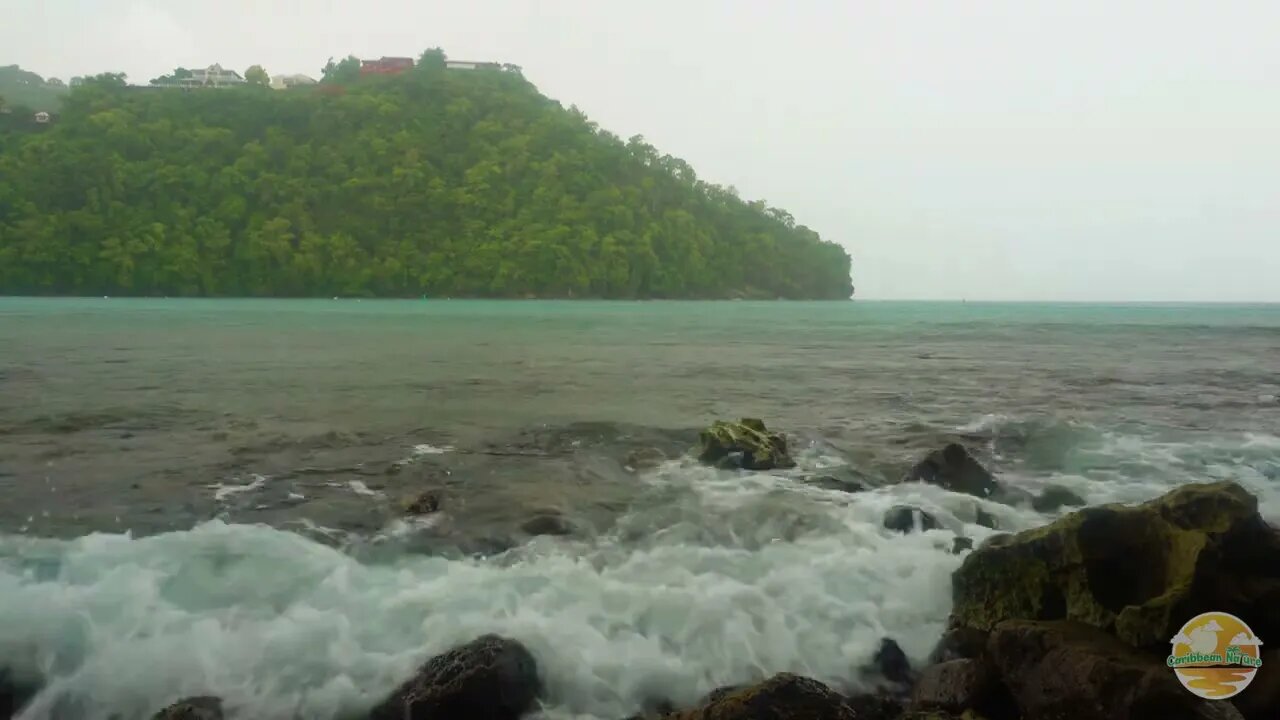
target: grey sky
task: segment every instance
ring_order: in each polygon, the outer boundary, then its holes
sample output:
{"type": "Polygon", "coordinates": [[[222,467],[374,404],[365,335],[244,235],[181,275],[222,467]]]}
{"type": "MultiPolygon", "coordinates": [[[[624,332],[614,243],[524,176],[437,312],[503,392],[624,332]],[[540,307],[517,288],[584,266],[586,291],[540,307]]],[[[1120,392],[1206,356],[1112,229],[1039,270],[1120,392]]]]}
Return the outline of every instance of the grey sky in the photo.
{"type": "Polygon", "coordinates": [[[61,77],[115,69],[140,82],[177,66],[264,64],[270,73],[317,73],[329,56],[409,55],[438,44],[453,58],[515,62],[547,94],[582,110],[623,138],[640,132],[661,150],[687,159],[705,179],[737,186],[745,198],[765,198],[851,251],[859,297],[1090,300],[1280,300],[1280,3],[1275,0],[967,0],[963,2],[896,0],[651,0],[625,3],[602,0],[217,0],[0,0],[0,61],[61,77]]]}

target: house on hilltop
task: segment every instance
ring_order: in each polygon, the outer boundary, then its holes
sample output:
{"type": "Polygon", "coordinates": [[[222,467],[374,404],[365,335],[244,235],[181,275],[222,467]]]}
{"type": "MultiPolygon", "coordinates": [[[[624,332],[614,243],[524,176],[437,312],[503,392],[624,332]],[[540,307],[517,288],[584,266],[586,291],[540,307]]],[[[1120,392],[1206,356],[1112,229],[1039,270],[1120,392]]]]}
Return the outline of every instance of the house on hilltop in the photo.
{"type": "Polygon", "coordinates": [[[405,57],[383,57],[377,60],[361,60],[360,76],[377,75],[396,75],[414,67],[414,59],[405,57]]]}
{"type": "Polygon", "coordinates": [[[226,70],[217,63],[202,70],[193,70],[190,77],[180,81],[182,85],[192,87],[221,87],[242,85],[246,82],[242,76],[233,70],[226,70]]]}
{"type": "Polygon", "coordinates": [[[446,60],[445,65],[446,69],[467,70],[499,70],[503,69],[502,63],[492,62],[470,61],[446,60]]]}
{"type": "Polygon", "coordinates": [[[277,75],[271,78],[270,87],[277,90],[282,90],[297,87],[313,85],[317,84],[316,80],[306,75],[300,74],[292,75],[277,75]]]}

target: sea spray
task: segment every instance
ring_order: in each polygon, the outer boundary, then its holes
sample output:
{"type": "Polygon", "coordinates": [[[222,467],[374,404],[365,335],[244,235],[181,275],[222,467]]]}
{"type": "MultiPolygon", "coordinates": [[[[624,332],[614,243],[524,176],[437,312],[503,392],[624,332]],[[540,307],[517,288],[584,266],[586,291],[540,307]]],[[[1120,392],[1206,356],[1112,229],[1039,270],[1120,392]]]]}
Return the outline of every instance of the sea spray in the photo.
{"type": "Polygon", "coordinates": [[[949,494],[920,484],[855,495],[805,488],[786,476],[727,474],[673,462],[649,480],[661,503],[648,503],[623,518],[616,531],[591,540],[543,538],[497,557],[466,560],[404,555],[390,562],[363,564],[337,550],[273,528],[209,522],[186,531],[141,538],[98,534],[64,542],[9,536],[0,541],[0,648],[26,648],[21,658],[50,679],[24,719],[40,720],[69,712],[87,720],[142,716],[181,695],[218,694],[235,717],[338,718],[369,706],[428,655],[488,631],[511,635],[533,650],[547,682],[547,718],[615,718],[627,715],[657,695],[687,704],[714,687],[786,669],[844,685],[884,635],[892,635],[917,658],[928,652],[949,610],[949,575],[960,559],[950,554],[949,529],[900,537],[878,527],[883,510],[905,499],[924,505],[961,529],[964,522],[946,510],[949,494]]]}

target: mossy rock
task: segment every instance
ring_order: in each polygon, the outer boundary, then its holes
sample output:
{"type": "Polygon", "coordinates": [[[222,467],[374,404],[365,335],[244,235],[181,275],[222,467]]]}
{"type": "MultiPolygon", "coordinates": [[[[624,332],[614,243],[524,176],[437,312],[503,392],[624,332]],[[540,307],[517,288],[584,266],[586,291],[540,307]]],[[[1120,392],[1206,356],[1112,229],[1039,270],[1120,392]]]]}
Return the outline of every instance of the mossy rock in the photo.
{"type": "Polygon", "coordinates": [[[737,467],[750,470],[765,470],[795,467],[795,463],[788,453],[786,438],[782,434],[768,431],[762,420],[751,418],[744,418],[737,422],[717,421],[700,433],[699,460],[705,464],[737,467]]]}
{"type": "Polygon", "coordinates": [[[840,694],[818,681],[788,673],[781,673],[755,685],[723,694],[698,708],[666,715],[664,720],[859,720],[859,717],[840,694]]]}
{"type": "Polygon", "coordinates": [[[1080,510],[1044,527],[1012,535],[996,536],[968,555],[953,577],[952,626],[988,631],[1004,620],[1074,620],[1112,633],[1132,647],[1163,647],[1187,619],[1204,610],[1230,610],[1208,606],[1213,597],[1206,560],[1218,557],[1221,543],[1234,531],[1259,524],[1256,498],[1234,483],[1186,485],[1148,503],[1131,507],[1115,505],[1080,510]]]}

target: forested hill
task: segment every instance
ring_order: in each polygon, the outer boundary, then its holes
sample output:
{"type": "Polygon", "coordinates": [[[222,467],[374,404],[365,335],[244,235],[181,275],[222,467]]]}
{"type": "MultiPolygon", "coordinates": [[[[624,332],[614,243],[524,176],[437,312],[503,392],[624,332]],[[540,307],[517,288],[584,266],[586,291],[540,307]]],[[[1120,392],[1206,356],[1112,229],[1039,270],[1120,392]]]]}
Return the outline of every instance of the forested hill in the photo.
{"type": "Polygon", "coordinates": [[[684,161],[660,154],[639,137],[626,141],[598,128],[579,112],[545,98],[514,69],[446,70],[441,53],[429,51],[417,67],[399,76],[358,78],[281,91],[260,87],[193,90],[127,87],[122,76],[100,75],[71,90],[53,124],[0,128],[0,293],[93,295],[672,298],[848,298],[851,293],[849,255],[778,209],[740,199],[733,190],[702,182],[684,161]]]}

